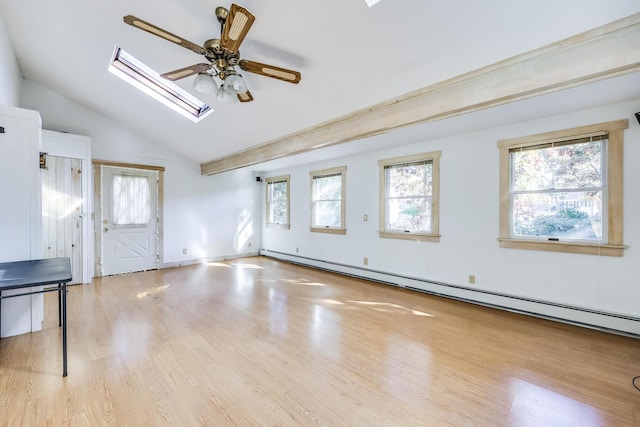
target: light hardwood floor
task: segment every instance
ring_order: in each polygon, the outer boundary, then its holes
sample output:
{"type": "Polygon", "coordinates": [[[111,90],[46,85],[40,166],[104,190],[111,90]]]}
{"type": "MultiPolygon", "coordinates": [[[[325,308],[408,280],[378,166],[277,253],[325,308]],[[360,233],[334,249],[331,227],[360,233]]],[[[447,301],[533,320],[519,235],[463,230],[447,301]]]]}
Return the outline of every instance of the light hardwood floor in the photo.
{"type": "Polygon", "coordinates": [[[145,425],[198,426],[424,426],[640,426],[640,393],[634,389],[630,380],[640,373],[640,340],[613,335],[463,303],[296,266],[266,258],[249,258],[227,262],[95,279],[93,284],[69,288],[69,377],[61,378],[60,330],[57,326],[57,301],[54,294],[46,294],[44,331],[0,340],[0,425],[51,426],[145,425]]]}

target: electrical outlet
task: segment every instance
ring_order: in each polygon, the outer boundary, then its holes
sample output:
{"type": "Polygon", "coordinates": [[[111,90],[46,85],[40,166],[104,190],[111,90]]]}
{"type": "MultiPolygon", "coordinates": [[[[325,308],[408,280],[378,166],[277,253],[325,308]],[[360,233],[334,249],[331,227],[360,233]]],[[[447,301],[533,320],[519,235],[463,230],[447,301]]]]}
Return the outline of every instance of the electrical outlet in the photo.
{"type": "Polygon", "coordinates": [[[470,274],[469,277],[469,284],[475,284],[476,282],[476,276],[472,274],[470,274]]]}
{"type": "Polygon", "coordinates": [[[364,214],[364,218],[363,218],[365,222],[368,221],[368,215],[366,214],[364,214]]]}
{"type": "Polygon", "coordinates": [[[299,249],[300,248],[296,247],[296,253],[299,253],[299,249]]]}
{"type": "Polygon", "coordinates": [[[364,257],[363,262],[364,265],[368,265],[368,257],[364,257]]]}
{"type": "Polygon", "coordinates": [[[187,254],[188,250],[187,252],[187,248],[183,248],[182,252],[184,253],[182,254],[187,254]]]}

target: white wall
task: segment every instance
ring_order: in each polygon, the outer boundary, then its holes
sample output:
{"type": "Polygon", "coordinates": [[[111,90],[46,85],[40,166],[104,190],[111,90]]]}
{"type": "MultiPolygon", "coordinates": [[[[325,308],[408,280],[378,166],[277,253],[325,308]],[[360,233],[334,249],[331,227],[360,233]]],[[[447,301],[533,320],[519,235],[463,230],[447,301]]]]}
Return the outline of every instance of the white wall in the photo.
{"type": "Polygon", "coordinates": [[[22,78],[15,55],[12,43],[8,35],[3,17],[0,13],[0,105],[18,106],[21,86],[22,82],[22,78]]]}
{"type": "MultiPolygon", "coordinates": [[[[437,139],[375,152],[268,172],[265,177],[291,174],[291,230],[263,228],[263,248],[267,250],[441,282],[461,286],[633,316],[639,315],[640,288],[637,275],[640,250],[640,128],[633,115],[640,105],[637,101],[466,134],[437,139]],[[509,249],[499,248],[497,240],[499,223],[499,181],[497,140],[625,118],[629,118],[629,128],[625,133],[624,241],[629,247],[622,258],[509,249]],[[441,208],[440,221],[441,241],[437,243],[378,238],[378,160],[408,154],[441,150],[441,208]],[[347,205],[346,236],[309,232],[309,170],[347,165],[346,201],[347,205]],[[468,285],[468,274],[476,274],[476,285],[468,285]],[[369,257],[369,266],[363,267],[363,257],[369,257]],[[363,214],[368,214],[369,221],[363,222],[363,214]]],[[[450,292],[444,287],[441,292],[450,292]]]]}
{"type": "Polygon", "coordinates": [[[245,210],[253,220],[262,211],[253,203],[260,189],[251,172],[247,170],[236,171],[211,177],[201,177],[199,164],[189,160],[177,153],[155,142],[144,138],[102,115],[87,109],[29,80],[24,80],[21,101],[22,107],[40,111],[44,129],[67,132],[91,137],[93,159],[160,166],[165,167],[164,182],[164,265],[177,265],[206,257],[216,259],[254,252],[259,249],[261,228],[257,227],[245,246],[238,249],[237,242],[238,219],[245,210]],[[183,249],[187,249],[187,254],[183,254],[183,249]]]}

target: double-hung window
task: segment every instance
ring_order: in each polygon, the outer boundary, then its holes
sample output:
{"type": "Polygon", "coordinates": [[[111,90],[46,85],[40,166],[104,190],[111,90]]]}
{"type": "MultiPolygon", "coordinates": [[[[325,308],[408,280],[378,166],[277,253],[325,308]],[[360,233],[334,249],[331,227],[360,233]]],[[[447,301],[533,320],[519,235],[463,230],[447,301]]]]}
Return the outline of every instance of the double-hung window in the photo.
{"type": "Polygon", "coordinates": [[[439,241],[439,162],[441,151],[433,152],[381,160],[379,162],[380,196],[380,228],[379,233],[380,237],[432,241],[439,241]]]}
{"type": "Polygon", "coordinates": [[[310,172],[311,190],[311,231],[344,234],[346,233],[345,216],[345,192],[346,166],[341,167],[310,172]]]}
{"type": "Polygon", "coordinates": [[[627,125],[627,120],[619,121],[500,141],[498,145],[501,153],[501,207],[500,238],[501,246],[505,247],[620,256],[624,248],[622,237],[622,177],[623,132],[627,125]]]}
{"type": "Polygon", "coordinates": [[[290,226],[289,216],[290,218],[290,204],[289,200],[290,184],[290,175],[266,178],[266,218],[267,216],[266,225],[269,227],[278,227],[288,229],[290,226]]]}

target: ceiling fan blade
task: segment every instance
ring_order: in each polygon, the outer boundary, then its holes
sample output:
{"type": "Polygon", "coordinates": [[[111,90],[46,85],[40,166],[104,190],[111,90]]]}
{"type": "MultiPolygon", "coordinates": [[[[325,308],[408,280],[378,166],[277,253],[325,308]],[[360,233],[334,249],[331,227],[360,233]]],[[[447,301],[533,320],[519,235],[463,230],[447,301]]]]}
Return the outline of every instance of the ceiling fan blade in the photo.
{"type": "Polygon", "coordinates": [[[148,32],[152,34],[174,43],[191,50],[199,54],[205,54],[206,52],[204,48],[194,43],[189,41],[138,18],[131,15],[124,16],[124,22],[137,28],[148,32]]]}
{"type": "Polygon", "coordinates": [[[201,63],[168,72],[161,75],[161,77],[169,80],[174,81],[205,71],[212,65],[204,63],[201,63]]]}
{"type": "Polygon", "coordinates": [[[253,97],[249,91],[244,92],[246,93],[241,93],[237,95],[239,101],[242,102],[248,102],[253,101],[254,98],[253,97]]]}
{"type": "Polygon", "coordinates": [[[248,60],[240,60],[238,65],[243,70],[249,72],[258,74],[296,84],[301,80],[301,75],[299,72],[278,67],[248,60]]]}
{"type": "Polygon", "coordinates": [[[221,46],[226,49],[232,52],[237,52],[241,43],[243,41],[255,19],[255,16],[248,10],[236,4],[232,4],[224,25],[221,37],[221,46]]]}

